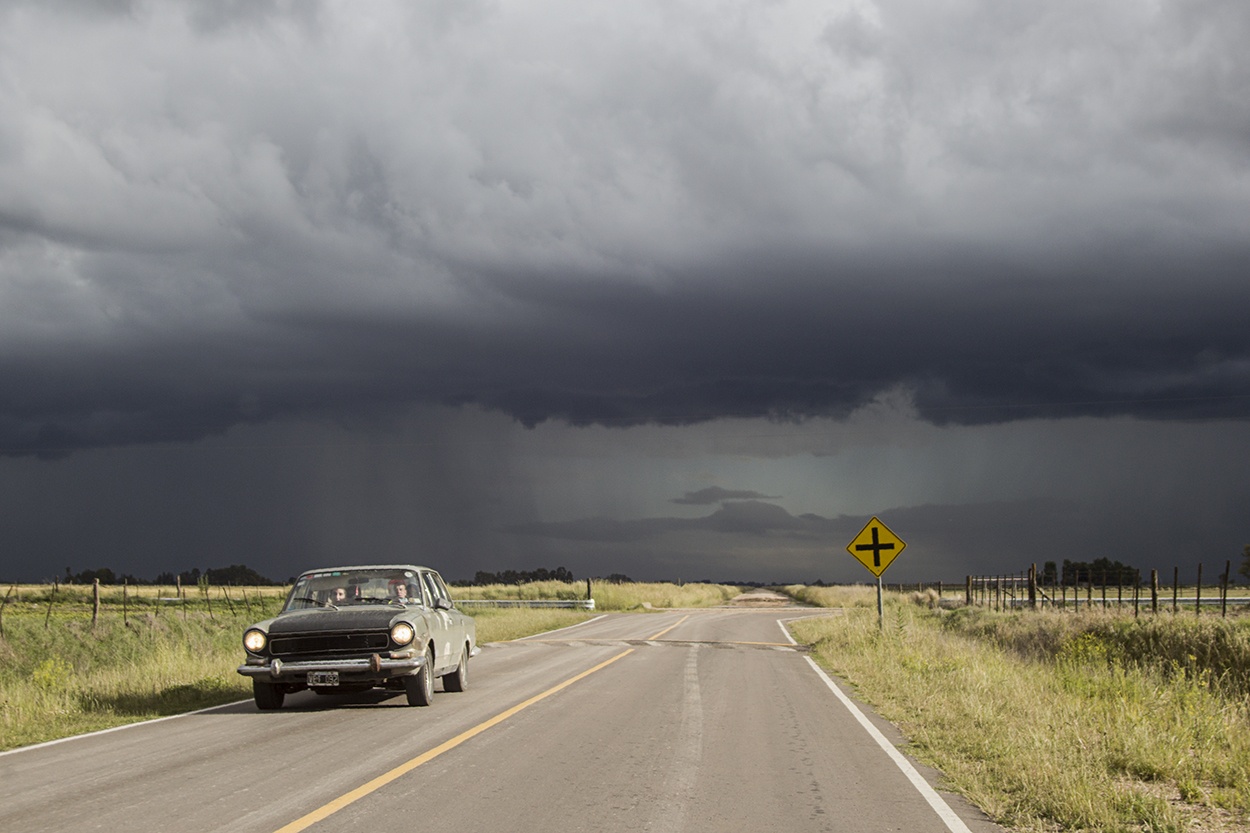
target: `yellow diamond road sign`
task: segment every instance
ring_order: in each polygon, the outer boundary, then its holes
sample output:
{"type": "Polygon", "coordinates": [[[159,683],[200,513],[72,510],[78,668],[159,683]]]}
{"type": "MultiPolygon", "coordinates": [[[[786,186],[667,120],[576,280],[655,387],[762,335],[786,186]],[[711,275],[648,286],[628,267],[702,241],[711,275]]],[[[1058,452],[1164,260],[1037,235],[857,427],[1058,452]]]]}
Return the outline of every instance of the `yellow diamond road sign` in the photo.
{"type": "Polygon", "coordinates": [[[907,545],[874,516],[871,520],[847,547],[848,551],[878,578],[907,545]]]}

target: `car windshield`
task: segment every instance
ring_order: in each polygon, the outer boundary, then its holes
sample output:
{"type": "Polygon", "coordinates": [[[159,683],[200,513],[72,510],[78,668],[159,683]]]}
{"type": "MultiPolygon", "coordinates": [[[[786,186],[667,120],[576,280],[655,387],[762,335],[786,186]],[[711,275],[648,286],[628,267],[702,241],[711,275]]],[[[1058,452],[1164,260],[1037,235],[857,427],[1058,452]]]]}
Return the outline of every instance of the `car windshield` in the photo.
{"type": "Polygon", "coordinates": [[[370,604],[422,604],[419,575],[412,569],[346,569],[309,573],[301,576],[293,588],[283,611],[317,608],[329,610],[351,605],[370,604]]]}

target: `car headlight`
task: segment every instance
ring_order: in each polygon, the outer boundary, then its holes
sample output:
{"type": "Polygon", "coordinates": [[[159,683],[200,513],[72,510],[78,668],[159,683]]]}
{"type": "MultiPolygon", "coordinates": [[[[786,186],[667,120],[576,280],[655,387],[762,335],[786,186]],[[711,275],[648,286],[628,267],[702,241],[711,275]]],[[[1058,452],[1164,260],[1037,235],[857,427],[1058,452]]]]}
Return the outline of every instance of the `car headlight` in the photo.
{"type": "Polygon", "coordinates": [[[244,633],[243,642],[245,649],[254,653],[259,653],[265,648],[267,641],[267,636],[263,631],[256,629],[250,629],[244,633]]]}
{"type": "Polygon", "coordinates": [[[397,645],[406,645],[412,641],[415,636],[415,632],[412,626],[404,622],[400,622],[392,626],[390,633],[391,640],[397,645]]]}

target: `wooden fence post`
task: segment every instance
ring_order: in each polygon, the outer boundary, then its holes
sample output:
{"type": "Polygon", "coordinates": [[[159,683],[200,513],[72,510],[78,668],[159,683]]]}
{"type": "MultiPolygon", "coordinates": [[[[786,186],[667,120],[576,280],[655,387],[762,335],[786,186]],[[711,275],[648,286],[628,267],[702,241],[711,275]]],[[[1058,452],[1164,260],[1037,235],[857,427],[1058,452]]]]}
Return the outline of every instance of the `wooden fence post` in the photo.
{"type": "Polygon", "coordinates": [[[1200,612],[1202,589],[1202,580],[1203,566],[1201,562],[1198,565],[1198,569],[1195,605],[1195,614],[1200,616],[1200,612]]]}
{"type": "Polygon", "coordinates": [[[1028,571],[1028,599],[1030,609],[1036,610],[1038,606],[1037,591],[1036,563],[1032,563],[1028,571]]]}
{"type": "Polygon", "coordinates": [[[1221,585],[1221,614],[1222,618],[1227,618],[1227,604],[1228,588],[1231,566],[1231,560],[1226,561],[1226,568],[1223,575],[1221,585]]]}
{"type": "Polygon", "coordinates": [[[6,593],[4,600],[0,604],[0,639],[4,639],[3,616],[3,608],[7,605],[9,597],[13,592],[16,586],[17,585],[12,585],[6,593]]]}
{"type": "Polygon", "coordinates": [[[965,584],[965,606],[972,606],[973,603],[972,576],[967,574],[965,584]]]}
{"type": "Polygon", "coordinates": [[[123,578],[123,620],[124,626],[128,627],[128,580],[123,578]]]}
{"type": "Polygon", "coordinates": [[[58,591],[58,587],[54,582],[53,590],[49,597],[48,609],[45,618],[45,630],[48,629],[50,617],[55,599],[58,591]]]}
{"type": "Polygon", "coordinates": [[[1159,588],[1158,577],[1158,573],[1157,569],[1151,569],[1151,606],[1153,615],[1158,613],[1158,592],[1159,588]]]}
{"type": "Polygon", "coordinates": [[[93,629],[95,628],[98,620],[100,608],[100,587],[99,578],[93,579],[93,601],[92,624],[93,629]]]}
{"type": "Polygon", "coordinates": [[[1179,567],[1174,567],[1173,596],[1172,612],[1175,616],[1179,612],[1178,601],[1179,567]]]}

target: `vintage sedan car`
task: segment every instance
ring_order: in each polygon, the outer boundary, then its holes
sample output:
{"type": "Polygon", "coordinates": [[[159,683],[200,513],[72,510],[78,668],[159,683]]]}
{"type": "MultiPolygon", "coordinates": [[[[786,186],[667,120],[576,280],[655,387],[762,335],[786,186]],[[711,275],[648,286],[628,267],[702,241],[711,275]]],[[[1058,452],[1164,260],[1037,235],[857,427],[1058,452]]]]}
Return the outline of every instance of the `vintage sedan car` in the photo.
{"type": "Polygon", "coordinates": [[[325,695],[381,687],[404,691],[410,706],[427,706],[433,701],[435,676],[442,678],[444,691],[464,692],[468,681],[468,660],[478,653],[474,620],[456,609],[441,575],[429,568],[412,565],[372,565],[316,569],[301,574],[278,615],[247,628],[242,638],[247,657],[237,672],[252,679],[255,703],[262,710],[280,709],[286,694],[306,689],[325,695]]]}

